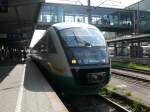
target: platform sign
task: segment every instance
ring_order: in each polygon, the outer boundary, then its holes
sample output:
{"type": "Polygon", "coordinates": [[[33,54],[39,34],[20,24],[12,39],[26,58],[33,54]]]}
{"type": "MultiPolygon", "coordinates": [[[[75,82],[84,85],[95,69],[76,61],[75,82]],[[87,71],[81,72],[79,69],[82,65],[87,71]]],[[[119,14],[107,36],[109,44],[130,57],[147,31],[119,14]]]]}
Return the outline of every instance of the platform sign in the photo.
{"type": "MultiPolygon", "coordinates": [[[[27,39],[31,39],[32,35],[32,33],[7,33],[7,40],[17,41],[20,40],[27,39]]],[[[1,35],[0,34],[0,36],[1,36],[1,35]]],[[[3,37],[4,37],[4,36],[3,35],[3,37]]]]}
{"type": "Polygon", "coordinates": [[[0,0],[0,13],[3,12],[8,12],[8,0],[0,0]]]}
{"type": "Polygon", "coordinates": [[[10,40],[14,40],[14,41],[22,39],[22,33],[7,33],[7,39],[10,40]]]}

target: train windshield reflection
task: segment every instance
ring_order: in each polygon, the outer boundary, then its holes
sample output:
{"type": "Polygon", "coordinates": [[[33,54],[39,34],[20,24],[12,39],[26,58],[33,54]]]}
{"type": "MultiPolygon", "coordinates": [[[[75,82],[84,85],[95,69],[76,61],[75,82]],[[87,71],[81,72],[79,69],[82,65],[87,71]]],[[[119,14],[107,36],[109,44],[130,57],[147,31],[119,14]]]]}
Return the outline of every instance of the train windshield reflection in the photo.
{"type": "Polygon", "coordinates": [[[90,47],[95,46],[106,46],[106,43],[104,38],[100,32],[96,29],[88,28],[68,28],[70,29],[65,29],[60,31],[61,37],[63,38],[63,42],[64,41],[66,46],[73,47],[77,47],[92,46],[90,47]]]}

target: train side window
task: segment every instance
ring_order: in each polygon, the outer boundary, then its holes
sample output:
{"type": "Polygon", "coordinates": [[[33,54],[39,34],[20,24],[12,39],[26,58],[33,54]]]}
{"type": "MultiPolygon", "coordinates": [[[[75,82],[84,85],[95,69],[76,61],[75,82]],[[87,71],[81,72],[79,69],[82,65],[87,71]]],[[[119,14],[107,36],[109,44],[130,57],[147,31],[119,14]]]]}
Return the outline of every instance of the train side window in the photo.
{"type": "Polygon", "coordinates": [[[39,43],[40,47],[39,45],[40,51],[42,53],[46,53],[47,51],[46,41],[46,37],[43,37],[39,43]]]}
{"type": "Polygon", "coordinates": [[[51,38],[52,37],[48,37],[48,52],[51,53],[57,53],[55,46],[51,38]]]}

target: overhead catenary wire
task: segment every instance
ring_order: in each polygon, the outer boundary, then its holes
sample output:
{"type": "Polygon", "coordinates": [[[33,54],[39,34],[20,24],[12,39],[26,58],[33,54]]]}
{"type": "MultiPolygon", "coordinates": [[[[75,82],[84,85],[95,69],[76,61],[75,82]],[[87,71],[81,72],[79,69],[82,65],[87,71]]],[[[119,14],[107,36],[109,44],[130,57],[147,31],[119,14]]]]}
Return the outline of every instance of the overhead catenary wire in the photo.
{"type": "Polygon", "coordinates": [[[120,2],[115,0],[105,0],[102,2],[97,6],[96,7],[96,8],[99,7],[104,4],[105,5],[114,6],[121,6],[119,5],[107,4],[105,4],[107,1],[109,1],[121,4],[123,2],[120,2]]]}

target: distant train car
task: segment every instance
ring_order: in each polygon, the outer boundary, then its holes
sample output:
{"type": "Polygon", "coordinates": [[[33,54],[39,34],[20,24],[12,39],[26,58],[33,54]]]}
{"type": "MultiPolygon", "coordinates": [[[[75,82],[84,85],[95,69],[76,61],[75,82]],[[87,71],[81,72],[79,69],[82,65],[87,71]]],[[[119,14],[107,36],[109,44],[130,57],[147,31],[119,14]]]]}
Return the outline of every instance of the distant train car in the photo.
{"type": "Polygon", "coordinates": [[[150,46],[142,46],[143,50],[143,57],[148,58],[150,58],[150,46]]]}
{"type": "Polygon", "coordinates": [[[106,42],[101,32],[95,27],[91,25],[82,23],[59,23],[52,25],[43,35],[40,40],[36,39],[36,44],[33,39],[31,43],[35,43],[31,48],[31,55],[33,60],[34,60],[49,73],[47,75],[52,85],[54,85],[56,89],[65,93],[74,94],[96,94],[109,82],[110,78],[110,60],[107,47],[106,42]]]}

